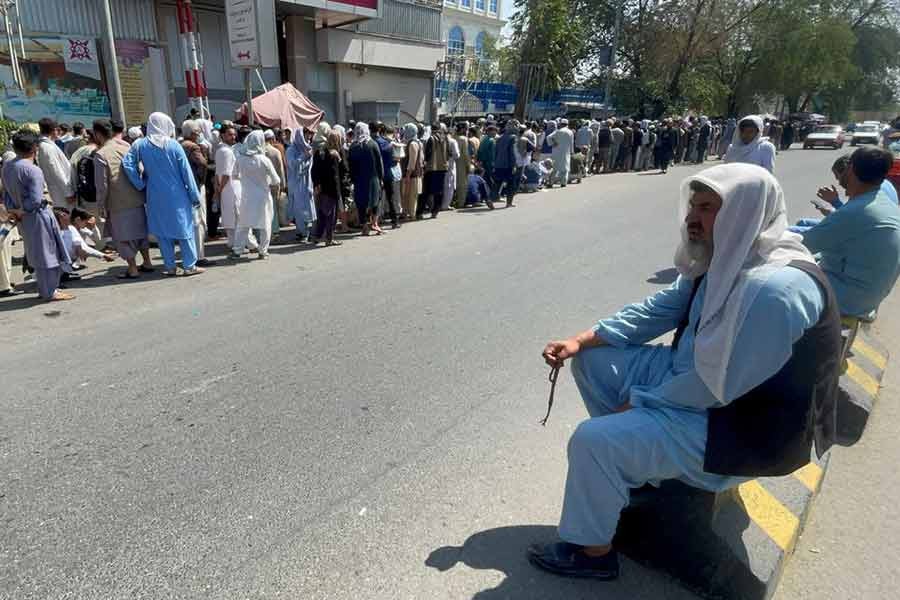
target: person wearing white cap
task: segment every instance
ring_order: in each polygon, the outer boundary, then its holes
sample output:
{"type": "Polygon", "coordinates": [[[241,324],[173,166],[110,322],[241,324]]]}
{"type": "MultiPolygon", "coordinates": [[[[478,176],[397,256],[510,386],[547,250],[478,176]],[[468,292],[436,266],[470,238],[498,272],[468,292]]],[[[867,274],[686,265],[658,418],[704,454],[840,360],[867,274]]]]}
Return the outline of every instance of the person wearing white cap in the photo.
{"type": "Polygon", "coordinates": [[[685,180],[680,194],[681,238],[674,260],[680,276],[672,286],[639,303],[632,304],[578,336],[548,344],[542,356],[555,372],[571,357],[573,376],[591,417],[578,426],[567,445],[569,466],[559,530],[560,541],[530,548],[528,557],[534,565],[557,574],[608,580],[618,576],[618,559],[612,543],[621,512],[629,503],[632,490],[673,478],[706,491],[722,491],[754,477],[787,475],[809,463],[813,442],[819,457],[836,441],[838,380],[842,344],[837,300],[824,273],[796,234],[788,232],[784,196],[776,179],[761,167],[744,164],[726,164],[707,169],[685,180]],[[649,345],[650,341],[674,329],[673,345],[649,345]]]}

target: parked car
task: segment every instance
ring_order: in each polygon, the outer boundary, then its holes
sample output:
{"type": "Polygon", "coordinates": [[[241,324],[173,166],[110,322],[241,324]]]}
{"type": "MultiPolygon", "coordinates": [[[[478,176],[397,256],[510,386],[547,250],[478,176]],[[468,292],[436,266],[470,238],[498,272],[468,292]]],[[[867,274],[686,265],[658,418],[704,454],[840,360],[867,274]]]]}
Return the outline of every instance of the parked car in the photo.
{"type": "Polygon", "coordinates": [[[881,135],[881,128],[880,124],[863,123],[861,124],[857,124],[855,130],[852,135],[851,142],[851,146],[856,146],[859,144],[879,144],[881,135]]]}
{"type": "Polygon", "coordinates": [[[816,147],[830,147],[834,149],[839,149],[843,147],[845,141],[843,129],[837,125],[820,125],[810,134],[806,138],[803,145],[804,149],[810,149],[816,147]]]}

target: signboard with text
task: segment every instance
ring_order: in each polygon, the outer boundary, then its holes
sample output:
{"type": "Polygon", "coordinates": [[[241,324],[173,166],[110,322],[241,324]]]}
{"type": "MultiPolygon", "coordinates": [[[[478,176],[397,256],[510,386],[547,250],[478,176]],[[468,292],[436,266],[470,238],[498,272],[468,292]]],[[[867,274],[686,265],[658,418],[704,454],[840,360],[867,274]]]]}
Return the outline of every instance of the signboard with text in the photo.
{"type": "Polygon", "coordinates": [[[278,66],[277,39],[274,0],[225,0],[225,7],[231,63],[233,67],[242,68],[273,67],[278,66]]]}

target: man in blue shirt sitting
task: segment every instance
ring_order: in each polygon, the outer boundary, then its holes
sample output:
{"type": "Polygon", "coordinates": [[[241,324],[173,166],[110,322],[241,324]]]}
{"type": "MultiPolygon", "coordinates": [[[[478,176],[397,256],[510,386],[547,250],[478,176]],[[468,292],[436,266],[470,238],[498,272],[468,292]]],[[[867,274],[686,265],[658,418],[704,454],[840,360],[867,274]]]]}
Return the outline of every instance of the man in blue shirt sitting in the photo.
{"type": "Polygon", "coordinates": [[[847,316],[865,316],[874,311],[891,290],[900,272],[900,208],[882,187],[893,160],[890,153],[877,147],[862,147],[851,155],[845,179],[848,201],[803,234],[803,242],[811,252],[819,255],[819,265],[826,274],[836,294],[841,314],[847,316]]]}

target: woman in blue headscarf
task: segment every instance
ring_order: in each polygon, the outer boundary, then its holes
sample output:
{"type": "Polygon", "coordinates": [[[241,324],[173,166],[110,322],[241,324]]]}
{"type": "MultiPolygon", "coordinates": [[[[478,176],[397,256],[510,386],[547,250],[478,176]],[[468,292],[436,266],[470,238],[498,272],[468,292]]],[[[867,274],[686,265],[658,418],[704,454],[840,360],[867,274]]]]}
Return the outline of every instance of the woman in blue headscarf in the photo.
{"type": "Polygon", "coordinates": [[[300,128],[294,131],[291,144],[286,152],[287,166],[288,214],[290,219],[294,220],[297,229],[296,240],[306,243],[309,239],[311,223],[316,220],[316,212],[313,200],[313,192],[310,171],[312,163],[312,148],[306,139],[304,129],[300,128]]]}

